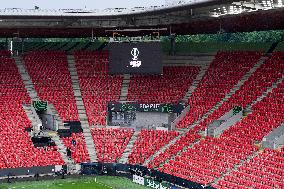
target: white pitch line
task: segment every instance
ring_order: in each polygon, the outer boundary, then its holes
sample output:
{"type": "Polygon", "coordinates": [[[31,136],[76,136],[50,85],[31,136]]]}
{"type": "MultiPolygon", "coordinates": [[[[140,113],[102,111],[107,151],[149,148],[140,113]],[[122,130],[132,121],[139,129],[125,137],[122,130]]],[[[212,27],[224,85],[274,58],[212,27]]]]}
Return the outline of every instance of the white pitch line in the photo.
{"type": "Polygon", "coordinates": [[[109,188],[114,189],[114,188],[105,184],[95,181],[97,183],[101,185],[109,188]]]}

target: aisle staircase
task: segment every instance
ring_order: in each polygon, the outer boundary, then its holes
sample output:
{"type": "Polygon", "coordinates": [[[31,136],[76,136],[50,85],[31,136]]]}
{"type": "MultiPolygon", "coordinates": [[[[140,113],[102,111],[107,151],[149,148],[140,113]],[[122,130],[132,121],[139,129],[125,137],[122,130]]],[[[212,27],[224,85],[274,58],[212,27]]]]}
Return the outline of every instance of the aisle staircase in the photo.
{"type": "Polygon", "coordinates": [[[49,103],[47,107],[47,111],[51,111],[52,115],[54,115],[54,117],[58,124],[58,129],[64,129],[64,125],[62,120],[59,115],[53,104],[49,103]]]}
{"type": "Polygon", "coordinates": [[[66,148],[62,141],[57,133],[58,132],[49,132],[48,134],[55,143],[58,149],[58,152],[61,154],[62,158],[67,165],[72,164],[74,164],[74,160],[73,159],[68,157],[67,155],[66,148]]]}
{"type": "MultiPolygon", "coordinates": [[[[66,148],[60,139],[56,132],[49,132],[52,134],[50,134],[46,132],[45,135],[51,137],[51,138],[55,143],[58,149],[58,151],[61,155],[62,158],[66,164],[72,164],[75,162],[72,159],[67,157],[66,148]]],[[[40,124],[42,124],[37,114],[32,110],[30,105],[23,105],[23,109],[24,109],[29,119],[30,120],[33,127],[34,128],[38,126],[40,124]]],[[[32,138],[33,136],[32,137],[30,132],[29,134],[32,138]]]]}
{"type": "Polygon", "coordinates": [[[75,64],[75,60],[73,55],[69,55],[67,56],[68,62],[68,69],[70,73],[71,77],[72,88],[73,88],[75,98],[79,116],[80,121],[82,126],[83,132],[84,138],[85,136],[86,145],[91,162],[96,162],[98,161],[96,151],[95,146],[92,135],[91,134],[91,126],[89,126],[89,124],[88,120],[81,93],[79,82],[79,80],[75,64]]]}
{"type": "Polygon", "coordinates": [[[278,42],[274,42],[271,46],[266,53],[266,55],[268,55],[272,53],[273,53],[273,52],[276,48],[280,42],[281,41],[276,41],[278,42]]]}
{"type": "Polygon", "coordinates": [[[128,163],[128,158],[130,153],[131,153],[134,143],[138,137],[139,132],[137,131],[135,131],[132,136],[122,155],[118,162],[124,164],[128,163]]]}
{"type": "Polygon", "coordinates": [[[277,88],[278,84],[282,83],[284,79],[284,73],[281,78],[280,78],[274,83],[269,87],[267,88],[266,92],[265,92],[254,101],[252,101],[252,102],[248,107],[247,105],[246,110],[250,111],[252,106],[256,104],[257,102],[262,101],[262,99],[266,97],[268,94],[268,93],[273,92],[271,91],[275,88],[277,88]]]}
{"type": "Polygon", "coordinates": [[[257,151],[252,154],[253,155],[248,156],[245,160],[241,160],[240,163],[233,165],[235,166],[231,169],[228,169],[227,172],[222,174],[219,178],[215,178],[213,182],[208,184],[208,185],[212,185],[214,182],[214,184],[218,184],[219,180],[223,180],[225,176],[230,175],[233,171],[237,171],[239,167],[243,166],[244,164],[248,162],[255,157],[259,155],[258,154],[262,151],[257,151]]]}
{"type": "Polygon", "coordinates": [[[15,56],[17,57],[13,57],[17,66],[22,79],[24,83],[26,89],[30,97],[33,101],[35,101],[39,100],[38,95],[35,89],[32,81],[30,77],[20,56],[15,56]]]}
{"type": "Polygon", "coordinates": [[[22,106],[28,118],[31,122],[32,126],[32,128],[38,128],[39,125],[42,125],[42,123],[40,119],[39,118],[39,117],[36,112],[32,109],[31,105],[29,105],[23,104],[22,106]]]}
{"type": "MultiPolygon", "coordinates": [[[[183,102],[187,102],[187,101],[190,97],[197,87],[200,81],[201,81],[210,65],[210,62],[207,62],[209,63],[200,66],[201,68],[200,72],[199,73],[193,81],[193,82],[189,88],[183,99],[183,102]]],[[[179,114],[177,118],[171,124],[171,128],[174,128],[175,130],[175,126],[179,123],[178,122],[183,119],[184,115],[185,117],[187,113],[190,109],[190,106],[188,106],[181,112],[183,113],[179,114]]]]}
{"type": "Polygon", "coordinates": [[[188,102],[187,101],[190,97],[197,87],[199,83],[203,78],[210,65],[211,61],[212,63],[213,58],[212,58],[207,61],[202,61],[204,62],[199,63],[197,59],[196,62],[197,63],[193,64],[200,67],[200,69],[199,73],[193,81],[191,85],[188,89],[188,90],[185,95],[183,99],[184,102],[188,102]]]}
{"type": "Polygon", "coordinates": [[[201,140],[200,138],[199,140],[198,140],[191,144],[187,146],[184,146],[183,149],[172,156],[164,162],[163,162],[157,167],[161,167],[165,164],[169,162],[171,161],[169,160],[173,160],[178,156],[179,156],[184,152],[185,152],[190,148],[191,148],[195,145],[199,143],[201,140]]]}
{"type": "Polygon", "coordinates": [[[130,74],[125,74],[123,75],[123,79],[122,83],[120,96],[119,101],[126,101],[127,99],[129,85],[130,81],[130,76],[131,78],[130,74]]]}

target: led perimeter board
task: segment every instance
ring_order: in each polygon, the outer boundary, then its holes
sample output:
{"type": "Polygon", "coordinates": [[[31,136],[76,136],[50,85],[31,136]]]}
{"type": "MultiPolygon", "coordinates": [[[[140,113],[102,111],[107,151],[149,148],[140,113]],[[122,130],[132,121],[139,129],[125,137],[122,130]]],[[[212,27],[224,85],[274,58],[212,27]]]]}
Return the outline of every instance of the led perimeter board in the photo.
{"type": "Polygon", "coordinates": [[[162,74],[162,50],[160,42],[113,42],[109,44],[109,74],[162,74]]]}
{"type": "Polygon", "coordinates": [[[109,102],[108,105],[108,111],[123,112],[132,112],[130,111],[137,112],[152,112],[171,113],[181,113],[185,107],[184,105],[179,103],[177,104],[168,104],[150,103],[129,103],[109,102]]]}

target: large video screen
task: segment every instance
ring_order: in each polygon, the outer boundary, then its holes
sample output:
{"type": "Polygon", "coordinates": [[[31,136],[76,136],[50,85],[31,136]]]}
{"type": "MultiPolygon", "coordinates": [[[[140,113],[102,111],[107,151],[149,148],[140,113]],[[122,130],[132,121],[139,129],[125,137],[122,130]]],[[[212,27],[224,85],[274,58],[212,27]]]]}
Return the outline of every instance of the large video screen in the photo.
{"type": "Polygon", "coordinates": [[[114,42],[109,44],[109,74],[162,74],[162,53],[161,44],[158,42],[114,42]]]}

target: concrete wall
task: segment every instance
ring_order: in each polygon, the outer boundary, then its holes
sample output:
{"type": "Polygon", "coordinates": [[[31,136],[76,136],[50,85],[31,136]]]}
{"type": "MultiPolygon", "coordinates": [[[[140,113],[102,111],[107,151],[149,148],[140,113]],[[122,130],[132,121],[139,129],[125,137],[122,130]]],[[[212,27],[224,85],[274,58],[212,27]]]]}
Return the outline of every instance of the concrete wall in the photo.
{"type": "Polygon", "coordinates": [[[164,124],[168,124],[169,122],[169,114],[165,113],[153,112],[136,112],[136,120],[130,125],[133,127],[140,128],[144,127],[145,128],[149,128],[162,126],[164,124]]]}
{"type": "Polygon", "coordinates": [[[54,173],[56,170],[61,169],[62,166],[58,167],[58,165],[55,169],[55,166],[39,166],[41,167],[37,167],[21,168],[13,168],[1,169],[0,172],[0,177],[4,177],[9,175],[11,176],[28,175],[33,175],[37,173],[41,174],[48,173],[54,173]]]}
{"type": "Polygon", "coordinates": [[[262,143],[263,147],[272,149],[276,149],[279,148],[284,145],[284,123],[280,126],[276,128],[268,134],[263,138],[262,143]]]}

